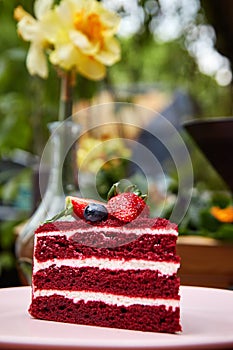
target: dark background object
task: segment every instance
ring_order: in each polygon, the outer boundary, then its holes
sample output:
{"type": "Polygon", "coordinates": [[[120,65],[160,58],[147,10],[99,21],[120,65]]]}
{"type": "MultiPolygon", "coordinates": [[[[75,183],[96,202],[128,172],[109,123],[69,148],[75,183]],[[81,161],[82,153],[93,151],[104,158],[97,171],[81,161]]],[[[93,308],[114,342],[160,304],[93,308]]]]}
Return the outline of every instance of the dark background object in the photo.
{"type": "Polygon", "coordinates": [[[204,9],[208,22],[214,27],[216,34],[216,46],[218,51],[225,56],[230,60],[232,67],[233,65],[233,0],[201,0],[201,5],[204,9]]]}
{"type": "Polygon", "coordinates": [[[145,173],[155,179],[157,175],[161,175],[161,169],[168,175],[172,172],[176,172],[176,165],[172,156],[169,151],[168,146],[178,155],[183,153],[179,151],[183,148],[183,144],[180,144],[179,133],[183,131],[182,125],[184,121],[191,120],[191,116],[197,115],[199,111],[199,107],[196,101],[188,94],[180,90],[177,90],[174,95],[173,99],[167,107],[159,113],[155,115],[149,123],[146,128],[142,129],[137,140],[137,146],[133,149],[132,160],[132,164],[130,164],[130,174],[140,170],[135,164],[140,164],[145,173]],[[154,155],[154,158],[149,158],[141,146],[143,146],[154,155]],[[156,174],[156,161],[161,167],[156,174]],[[169,128],[167,122],[171,123],[171,128],[169,128]],[[160,139],[155,136],[159,135],[160,139]]]}
{"type": "Polygon", "coordinates": [[[185,128],[199,147],[206,157],[210,162],[229,187],[232,193],[233,191],[233,156],[232,152],[233,148],[233,117],[224,117],[220,118],[215,118],[200,120],[195,120],[184,123],[185,128]]]}

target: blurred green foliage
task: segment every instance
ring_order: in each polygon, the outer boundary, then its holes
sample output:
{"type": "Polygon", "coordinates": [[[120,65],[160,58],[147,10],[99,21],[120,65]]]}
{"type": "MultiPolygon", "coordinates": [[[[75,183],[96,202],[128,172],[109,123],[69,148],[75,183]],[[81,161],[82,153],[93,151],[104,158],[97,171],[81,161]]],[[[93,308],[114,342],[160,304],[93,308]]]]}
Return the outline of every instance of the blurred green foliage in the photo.
{"type": "MultiPolygon", "coordinates": [[[[25,64],[25,62],[28,44],[19,39],[16,29],[16,23],[13,17],[14,8],[19,5],[19,1],[12,1],[0,1],[0,20],[1,24],[0,39],[0,151],[0,156],[4,155],[14,148],[20,148],[32,152],[39,153],[43,149],[44,143],[48,135],[46,126],[47,122],[56,118],[57,110],[57,101],[59,92],[58,79],[51,71],[50,79],[46,82],[40,79],[31,77],[28,73],[25,64]]],[[[20,1],[21,4],[30,11],[32,10],[32,1],[20,1]]]]}
{"type": "Polygon", "coordinates": [[[109,80],[115,85],[127,84],[136,87],[138,83],[150,83],[155,84],[160,90],[172,93],[178,88],[182,89],[191,95],[201,108],[199,114],[193,117],[205,118],[206,117],[231,115],[231,103],[232,99],[231,90],[231,86],[222,87],[217,84],[214,78],[200,73],[196,62],[184,48],[184,37],[170,42],[159,43],[155,41],[152,35],[148,33],[147,41],[142,38],[137,40],[133,37],[122,40],[122,60],[111,68],[109,72],[109,80]]]}
{"type": "MultiPolygon", "coordinates": [[[[50,69],[50,74],[47,80],[29,76],[25,65],[25,61],[28,48],[28,44],[19,38],[16,31],[16,22],[13,17],[14,8],[20,3],[25,9],[33,13],[33,1],[11,1],[1,0],[0,5],[0,21],[1,25],[0,38],[0,156],[1,154],[17,147],[40,154],[48,136],[47,123],[56,119],[58,111],[59,87],[59,80],[54,69],[50,69]]],[[[120,62],[109,69],[109,73],[105,82],[95,83],[78,76],[75,94],[76,98],[85,97],[90,98],[97,90],[103,87],[111,88],[119,88],[127,84],[136,86],[140,83],[150,83],[155,84],[163,90],[172,92],[177,88],[183,88],[194,97],[201,107],[199,117],[226,115],[231,114],[231,87],[220,87],[213,78],[201,74],[193,57],[189,55],[184,45],[185,38],[181,37],[174,41],[162,43],[155,41],[146,24],[143,30],[130,38],[120,38],[122,47],[122,58],[120,62]]]]}
{"type": "MultiPolygon", "coordinates": [[[[191,201],[188,209],[182,221],[179,225],[179,235],[191,235],[208,237],[227,242],[233,242],[233,223],[224,222],[219,220],[212,215],[211,210],[214,206],[223,209],[232,207],[233,203],[232,194],[225,190],[210,190],[205,182],[201,182],[196,184],[195,188],[193,190],[191,201]]],[[[173,209],[173,203],[164,206],[162,216],[169,219],[173,209]]],[[[174,178],[169,187],[169,192],[172,193],[177,194],[178,184],[174,178]]]]}

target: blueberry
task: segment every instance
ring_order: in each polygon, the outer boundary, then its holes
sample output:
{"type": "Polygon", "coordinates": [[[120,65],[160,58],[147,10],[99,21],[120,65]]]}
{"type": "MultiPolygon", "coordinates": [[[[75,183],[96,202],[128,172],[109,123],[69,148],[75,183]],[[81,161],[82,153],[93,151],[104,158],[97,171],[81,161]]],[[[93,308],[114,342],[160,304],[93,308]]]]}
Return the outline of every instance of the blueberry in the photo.
{"type": "Polygon", "coordinates": [[[104,205],[93,203],[91,203],[87,205],[84,210],[84,218],[89,221],[94,222],[102,221],[103,220],[107,219],[108,213],[107,209],[104,205]]]}

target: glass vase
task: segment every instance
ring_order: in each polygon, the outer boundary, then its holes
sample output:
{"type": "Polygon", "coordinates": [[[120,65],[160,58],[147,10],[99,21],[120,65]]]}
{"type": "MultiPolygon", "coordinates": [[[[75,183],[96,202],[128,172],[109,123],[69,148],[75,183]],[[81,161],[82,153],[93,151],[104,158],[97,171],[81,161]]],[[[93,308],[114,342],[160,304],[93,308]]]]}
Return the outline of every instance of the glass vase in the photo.
{"type": "Polygon", "coordinates": [[[65,203],[65,197],[68,195],[78,195],[78,190],[76,152],[76,142],[80,132],[80,128],[78,124],[70,120],[62,122],[55,122],[48,125],[51,135],[45,148],[41,159],[39,171],[39,184],[40,190],[43,186],[41,174],[48,171],[48,180],[46,190],[40,204],[32,216],[19,234],[16,241],[16,256],[20,279],[23,285],[29,285],[31,282],[32,264],[34,237],[34,231],[42,223],[51,218],[64,209],[65,203]]]}

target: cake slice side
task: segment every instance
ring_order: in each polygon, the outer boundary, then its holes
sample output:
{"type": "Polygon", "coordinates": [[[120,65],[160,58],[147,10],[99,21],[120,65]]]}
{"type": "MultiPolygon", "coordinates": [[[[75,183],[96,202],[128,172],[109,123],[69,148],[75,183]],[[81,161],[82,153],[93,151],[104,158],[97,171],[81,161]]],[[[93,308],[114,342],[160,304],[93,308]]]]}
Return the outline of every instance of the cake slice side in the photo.
{"type": "MultiPolygon", "coordinates": [[[[176,254],[177,227],[159,220],[157,227],[154,219],[143,219],[131,227],[109,225],[107,221],[99,226],[87,225],[93,237],[97,236],[98,246],[81,243],[79,237],[86,236],[81,232],[88,231],[82,220],[73,222],[61,223],[52,231],[48,224],[40,228],[35,235],[35,246],[33,278],[33,290],[32,301],[29,311],[33,317],[49,320],[98,326],[157,332],[180,332],[179,280],[177,276],[177,271],[179,267],[179,259],[176,254]],[[111,243],[110,247],[106,247],[106,236],[111,243]],[[102,247],[100,243],[100,230],[102,238],[102,247]],[[118,244],[126,241],[126,244],[118,244]]],[[[85,243],[90,242],[90,237],[85,243]]]]}

